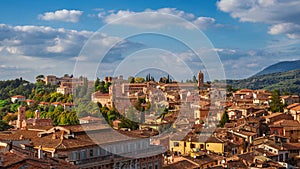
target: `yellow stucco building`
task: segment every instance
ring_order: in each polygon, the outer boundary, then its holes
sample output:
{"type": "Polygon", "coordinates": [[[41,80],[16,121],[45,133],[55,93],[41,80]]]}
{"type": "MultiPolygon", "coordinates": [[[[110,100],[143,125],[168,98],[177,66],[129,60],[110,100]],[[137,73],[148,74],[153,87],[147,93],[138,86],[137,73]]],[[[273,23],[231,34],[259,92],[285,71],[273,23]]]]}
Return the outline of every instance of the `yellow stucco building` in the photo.
{"type": "Polygon", "coordinates": [[[225,149],[225,142],[216,137],[212,136],[208,137],[201,137],[194,135],[190,136],[188,135],[183,138],[181,138],[178,136],[177,136],[170,138],[170,142],[169,147],[170,147],[170,151],[175,153],[176,154],[188,154],[202,150],[210,151],[216,153],[223,154],[225,149]]]}

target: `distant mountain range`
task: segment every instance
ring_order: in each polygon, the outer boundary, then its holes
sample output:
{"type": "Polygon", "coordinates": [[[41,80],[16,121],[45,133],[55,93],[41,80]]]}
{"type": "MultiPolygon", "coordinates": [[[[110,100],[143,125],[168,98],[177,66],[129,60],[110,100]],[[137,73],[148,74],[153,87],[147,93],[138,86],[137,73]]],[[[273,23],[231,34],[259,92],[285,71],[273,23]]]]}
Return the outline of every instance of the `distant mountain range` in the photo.
{"type": "Polygon", "coordinates": [[[285,92],[295,94],[300,94],[300,60],[296,61],[290,61],[280,62],[276,64],[270,66],[264,69],[264,70],[253,76],[245,79],[239,80],[228,80],[226,81],[229,86],[230,84],[233,88],[240,89],[246,88],[255,90],[258,89],[266,89],[271,91],[277,89],[281,91],[283,93],[285,92]]]}
{"type": "Polygon", "coordinates": [[[300,69],[300,60],[295,60],[297,61],[285,61],[274,64],[264,69],[255,75],[256,76],[268,74],[273,73],[284,72],[292,70],[300,69]]]}

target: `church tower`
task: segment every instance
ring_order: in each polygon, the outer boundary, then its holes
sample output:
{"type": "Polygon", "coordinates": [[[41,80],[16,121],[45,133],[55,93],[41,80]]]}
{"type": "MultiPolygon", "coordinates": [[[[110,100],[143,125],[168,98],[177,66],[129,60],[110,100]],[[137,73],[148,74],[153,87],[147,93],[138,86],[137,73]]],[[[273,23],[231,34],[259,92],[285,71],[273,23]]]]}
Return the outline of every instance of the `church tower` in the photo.
{"type": "Polygon", "coordinates": [[[25,125],[26,121],[25,114],[25,107],[21,106],[19,106],[18,109],[18,114],[17,123],[17,127],[18,129],[22,129],[22,128],[26,127],[26,123],[25,125]],[[25,124],[24,122],[25,121],[25,124]]]}
{"type": "Polygon", "coordinates": [[[201,91],[199,92],[203,92],[204,88],[204,75],[200,70],[198,73],[198,89],[201,91]]]}

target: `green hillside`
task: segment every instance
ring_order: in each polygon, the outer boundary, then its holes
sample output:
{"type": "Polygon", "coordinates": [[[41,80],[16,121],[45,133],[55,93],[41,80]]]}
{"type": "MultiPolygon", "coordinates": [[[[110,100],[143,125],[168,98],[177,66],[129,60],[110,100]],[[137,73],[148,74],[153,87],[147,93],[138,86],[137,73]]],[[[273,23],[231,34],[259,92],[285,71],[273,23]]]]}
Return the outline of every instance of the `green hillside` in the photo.
{"type": "Polygon", "coordinates": [[[297,61],[285,61],[274,64],[270,66],[269,66],[260,72],[255,75],[256,76],[268,74],[273,73],[285,72],[288,71],[300,69],[300,60],[295,60],[297,61]]]}
{"type": "Polygon", "coordinates": [[[272,73],[263,75],[254,76],[246,79],[238,80],[227,80],[227,84],[237,89],[249,88],[250,89],[262,89],[273,90],[277,89],[281,91],[282,92],[287,92],[295,94],[300,94],[300,69],[296,69],[298,70],[294,70],[285,72],[272,73]]]}

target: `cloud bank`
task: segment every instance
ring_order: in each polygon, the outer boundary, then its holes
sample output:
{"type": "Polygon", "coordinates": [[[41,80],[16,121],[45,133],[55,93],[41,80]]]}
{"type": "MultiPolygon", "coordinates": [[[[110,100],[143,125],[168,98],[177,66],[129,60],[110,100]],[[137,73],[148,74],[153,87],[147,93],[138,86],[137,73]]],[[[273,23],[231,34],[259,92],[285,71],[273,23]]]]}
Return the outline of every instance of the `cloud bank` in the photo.
{"type": "Polygon", "coordinates": [[[283,34],[292,39],[300,38],[300,1],[294,0],[246,0],[248,1],[242,0],[221,0],[217,2],[217,6],[219,10],[229,13],[231,17],[239,19],[239,21],[244,22],[249,22],[258,23],[256,22],[265,23],[270,25],[268,33],[274,35],[283,34]]]}
{"type": "Polygon", "coordinates": [[[45,12],[44,14],[40,14],[38,17],[39,19],[49,21],[55,20],[58,21],[68,22],[72,22],[74,23],[79,22],[80,18],[83,13],[83,11],[77,10],[73,10],[61,9],[63,10],[59,10],[52,12],[45,12]]]}

